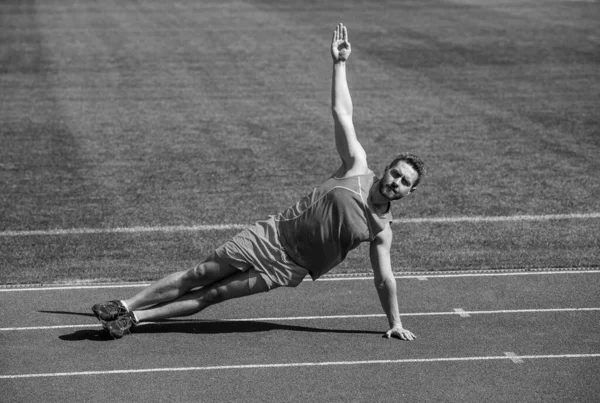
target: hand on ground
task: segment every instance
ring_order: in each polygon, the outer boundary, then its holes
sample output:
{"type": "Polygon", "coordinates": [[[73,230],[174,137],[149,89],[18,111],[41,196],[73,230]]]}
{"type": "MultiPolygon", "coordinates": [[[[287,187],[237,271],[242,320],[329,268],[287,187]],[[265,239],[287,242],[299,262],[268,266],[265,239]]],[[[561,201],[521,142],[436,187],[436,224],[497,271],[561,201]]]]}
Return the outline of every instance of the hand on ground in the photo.
{"type": "Polygon", "coordinates": [[[411,332],[401,327],[393,327],[393,328],[387,331],[384,336],[386,338],[397,338],[402,340],[411,341],[415,340],[416,336],[411,332]]]}

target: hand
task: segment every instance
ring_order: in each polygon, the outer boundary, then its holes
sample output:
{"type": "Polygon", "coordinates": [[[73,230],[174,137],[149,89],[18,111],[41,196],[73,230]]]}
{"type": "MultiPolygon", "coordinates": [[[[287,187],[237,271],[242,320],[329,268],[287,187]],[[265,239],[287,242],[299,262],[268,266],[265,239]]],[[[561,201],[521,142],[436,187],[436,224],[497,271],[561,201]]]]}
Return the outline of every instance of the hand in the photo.
{"type": "Polygon", "coordinates": [[[347,28],[342,24],[340,23],[336,28],[333,34],[332,44],[331,47],[331,51],[334,62],[342,61],[346,61],[350,55],[351,51],[351,46],[348,40],[347,28]]]}
{"type": "Polygon", "coordinates": [[[385,333],[384,337],[388,339],[394,337],[392,338],[397,338],[402,340],[411,341],[415,340],[416,336],[411,332],[399,326],[396,326],[389,330],[385,333]]]}

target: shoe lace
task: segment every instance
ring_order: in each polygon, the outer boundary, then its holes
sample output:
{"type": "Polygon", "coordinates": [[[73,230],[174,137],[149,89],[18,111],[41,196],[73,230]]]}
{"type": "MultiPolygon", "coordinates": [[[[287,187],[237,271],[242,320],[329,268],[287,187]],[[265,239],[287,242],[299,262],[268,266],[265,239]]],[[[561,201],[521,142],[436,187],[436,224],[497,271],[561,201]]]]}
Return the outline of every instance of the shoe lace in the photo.
{"type": "Polygon", "coordinates": [[[115,323],[119,329],[120,329],[125,333],[123,334],[127,333],[129,334],[131,333],[130,329],[136,324],[134,319],[131,314],[127,313],[118,317],[115,321],[115,323]]]}
{"type": "Polygon", "coordinates": [[[111,314],[112,314],[120,315],[126,313],[127,311],[123,305],[122,305],[117,301],[111,301],[108,305],[107,307],[111,314]]]}

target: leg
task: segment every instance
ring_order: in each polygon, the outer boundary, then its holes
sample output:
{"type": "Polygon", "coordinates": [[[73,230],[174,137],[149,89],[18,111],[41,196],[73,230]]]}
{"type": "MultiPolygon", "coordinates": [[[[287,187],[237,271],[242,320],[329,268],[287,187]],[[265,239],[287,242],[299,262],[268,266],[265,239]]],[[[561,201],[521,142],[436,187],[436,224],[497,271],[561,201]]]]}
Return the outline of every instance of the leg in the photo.
{"type": "Polygon", "coordinates": [[[140,322],[147,321],[152,321],[174,317],[191,315],[200,311],[211,305],[230,299],[237,298],[268,291],[269,287],[255,269],[252,268],[245,272],[239,271],[217,282],[199,289],[190,292],[173,301],[164,303],[146,310],[136,310],[134,313],[140,322]]]}
{"type": "Polygon", "coordinates": [[[131,311],[177,299],[184,295],[194,288],[205,286],[230,276],[239,272],[240,270],[217,258],[211,260],[203,263],[190,270],[177,272],[167,276],[144,289],[130,299],[124,300],[131,311]]]}

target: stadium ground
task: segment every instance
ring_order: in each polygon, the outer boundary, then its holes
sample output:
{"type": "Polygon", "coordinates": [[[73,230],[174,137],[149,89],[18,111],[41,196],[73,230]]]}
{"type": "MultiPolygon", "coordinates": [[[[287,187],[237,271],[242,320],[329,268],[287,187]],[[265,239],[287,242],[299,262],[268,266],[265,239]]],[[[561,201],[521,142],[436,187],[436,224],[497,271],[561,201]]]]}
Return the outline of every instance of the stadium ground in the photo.
{"type": "Polygon", "coordinates": [[[66,289],[1,289],[3,323],[0,334],[5,351],[0,379],[6,402],[35,401],[164,401],[261,402],[300,401],[331,402],[409,400],[413,401],[510,402],[592,402],[598,396],[600,382],[600,308],[597,292],[600,281],[600,269],[541,272],[474,273],[398,277],[403,323],[419,337],[415,342],[382,339],[387,321],[380,311],[371,277],[330,278],[310,284],[304,283],[295,290],[284,289],[218,305],[192,317],[139,326],[131,335],[119,340],[109,340],[89,312],[89,305],[94,301],[134,292],[140,285],[106,288],[74,286],[66,289]]]}
{"type": "MultiPolygon", "coordinates": [[[[0,211],[0,232],[249,224],[294,203],[337,168],[329,106],[331,71],[329,49],[332,27],[342,20],[349,28],[353,52],[348,74],[353,97],[356,129],[374,169],[380,170],[398,151],[413,151],[427,162],[430,173],[416,194],[393,209],[396,219],[541,216],[600,213],[600,148],[599,137],[600,57],[600,2],[549,0],[310,1],[293,3],[267,0],[99,2],[60,0],[50,2],[4,1],[0,4],[0,211]]],[[[503,221],[408,223],[396,226],[395,268],[399,271],[598,266],[598,218],[538,221],[516,220],[503,221]]],[[[113,280],[150,280],[195,263],[236,232],[232,229],[189,232],[0,237],[0,283],[47,283],[88,279],[113,280]]],[[[368,264],[359,250],[337,272],[363,272],[368,264]]]]}
{"type": "Polygon", "coordinates": [[[600,2],[572,0],[280,1],[269,0],[143,1],[7,0],[0,3],[0,283],[8,286],[0,290],[0,380],[3,401],[108,401],[117,394],[119,401],[385,401],[403,399],[417,401],[590,401],[599,394],[598,274],[600,235],[600,113],[600,2]],[[290,205],[338,168],[329,106],[331,30],[340,21],[349,27],[353,53],[348,72],[358,134],[374,169],[379,171],[398,151],[413,151],[426,161],[430,172],[415,194],[394,208],[394,270],[417,273],[400,281],[404,322],[420,337],[414,344],[379,339],[385,323],[368,278],[365,248],[360,248],[335,270],[344,277],[215,307],[189,321],[146,325],[121,342],[107,342],[89,315],[89,303],[129,290],[116,283],[151,280],[194,264],[242,227],[290,205]],[[541,274],[545,268],[570,268],[569,273],[541,274]],[[471,275],[450,277],[450,272],[468,269],[471,275]],[[92,289],[72,284],[102,284],[92,289]]]}

